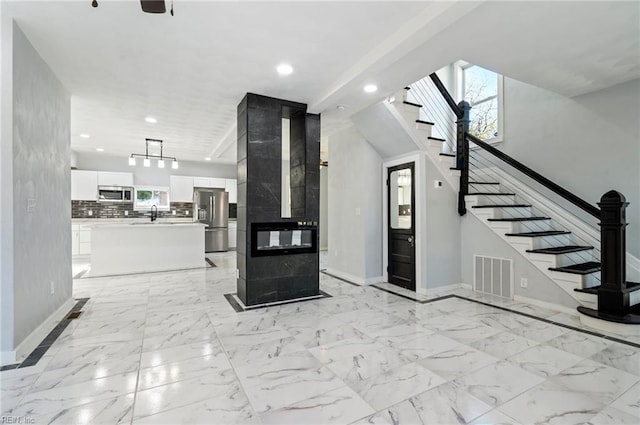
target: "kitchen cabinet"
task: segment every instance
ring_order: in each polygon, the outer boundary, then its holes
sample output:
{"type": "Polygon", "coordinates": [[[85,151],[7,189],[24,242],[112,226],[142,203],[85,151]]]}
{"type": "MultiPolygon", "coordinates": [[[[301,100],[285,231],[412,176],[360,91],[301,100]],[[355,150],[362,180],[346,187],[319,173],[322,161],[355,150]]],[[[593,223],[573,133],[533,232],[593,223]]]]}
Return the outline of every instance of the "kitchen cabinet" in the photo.
{"type": "Polygon", "coordinates": [[[175,176],[171,175],[170,178],[170,198],[171,202],[193,202],[193,197],[194,177],[188,176],[175,176]]]}
{"type": "Polygon", "coordinates": [[[85,200],[96,201],[98,196],[97,190],[98,182],[98,171],[76,170],[71,170],[71,200],[85,200]]]}
{"type": "Polygon", "coordinates": [[[123,186],[132,187],[134,184],[133,173],[117,172],[108,172],[98,171],[98,185],[103,186],[123,186]]]}
{"type": "Polygon", "coordinates": [[[237,203],[237,180],[235,179],[225,179],[225,189],[229,194],[229,203],[237,203]]]}
{"type": "Polygon", "coordinates": [[[237,222],[233,221],[229,221],[228,224],[228,247],[231,248],[236,248],[237,246],[237,222]]]}
{"type": "Polygon", "coordinates": [[[193,177],[193,187],[210,188],[218,188],[225,189],[225,185],[226,183],[224,178],[219,178],[197,177],[193,177]]]}
{"type": "Polygon", "coordinates": [[[89,255],[91,252],[91,227],[84,225],[72,224],[72,255],[89,255]]]}

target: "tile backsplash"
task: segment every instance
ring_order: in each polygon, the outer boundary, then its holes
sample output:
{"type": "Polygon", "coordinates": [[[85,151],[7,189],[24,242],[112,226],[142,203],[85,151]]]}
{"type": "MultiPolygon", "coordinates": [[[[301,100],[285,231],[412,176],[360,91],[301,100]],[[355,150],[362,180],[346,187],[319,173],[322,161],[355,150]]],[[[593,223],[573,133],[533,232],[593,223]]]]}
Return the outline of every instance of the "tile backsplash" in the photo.
{"type": "MultiPolygon", "coordinates": [[[[72,218],[112,219],[113,218],[125,218],[148,217],[149,211],[133,211],[133,203],[106,203],[94,201],[82,201],[72,200],[72,218]],[[129,213],[126,216],[125,211],[129,213]]],[[[170,211],[158,211],[158,217],[192,217],[193,203],[170,202],[170,211]],[[173,211],[177,211],[175,215],[172,214],[173,211]]]]}

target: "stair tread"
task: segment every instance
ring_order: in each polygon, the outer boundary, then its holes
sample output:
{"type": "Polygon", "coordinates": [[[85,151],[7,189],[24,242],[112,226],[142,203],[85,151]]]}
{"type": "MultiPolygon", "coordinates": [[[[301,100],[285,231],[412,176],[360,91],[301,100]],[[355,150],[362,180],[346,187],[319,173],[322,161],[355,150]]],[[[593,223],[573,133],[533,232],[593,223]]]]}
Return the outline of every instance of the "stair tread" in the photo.
{"type": "Polygon", "coordinates": [[[497,182],[484,182],[474,181],[470,181],[469,184],[480,185],[498,185],[501,183],[497,182]]]}
{"type": "Polygon", "coordinates": [[[480,205],[472,206],[472,208],[525,208],[532,207],[532,205],[528,204],[497,204],[493,205],[480,205]]]}
{"type": "MultiPolygon", "coordinates": [[[[574,291],[578,292],[594,294],[597,294],[598,290],[601,286],[602,285],[586,288],[574,288],[574,291]]],[[[630,282],[626,282],[627,284],[627,292],[634,292],[638,290],[640,290],[640,283],[630,282]]]]}
{"type": "Polygon", "coordinates": [[[532,253],[549,254],[563,254],[582,251],[594,249],[594,246],[588,246],[566,245],[568,246],[555,247],[527,250],[526,252],[532,253]]]}
{"type": "Polygon", "coordinates": [[[567,273],[584,275],[596,272],[601,270],[601,264],[598,262],[589,261],[591,262],[580,263],[567,266],[553,268],[549,268],[549,270],[563,272],[567,273]]]}
{"type": "Polygon", "coordinates": [[[567,234],[571,234],[571,232],[567,231],[539,231],[538,232],[534,232],[512,233],[508,233],[504,235],[509,236],[532,237],[547,236],[562,235],[567,234]]]}
{"type": "Polygon", "coordinates": [[[461,169],[456,167],[450,167],[450,170],[459,171],[461,171],[461,169]]]}
{"type": "Polygon", "coordinates": [[[446,142],[446,140],[441,138],[429,136],[428,139],[429,140],[434,140],[444,142],[446,142]]]}
{"type": "Polygon", "coordinates": [[[422,107],[422,105],[415,103],[407,101],[403,101],[403,105],[404,104],[417,107],[420,108],[422,107]]]}
{"type": "Polygon", "coordinates": [[[438,155],[443,156],[450,157],[454,157],[455,159],[456,155],[455,154],[445,153],[441,153],[438,155]]]}
{"type": "Polygon", "coordinates": [[[423,120],[418,119],[417,118],[416,123],[419,123],[431,125],[435,125],[435,123],[423,120]]]}
{"type": "Polygon", "coordinates": [[[510,222],[529,221],[533,221],[550,220],[550,218],[548,217],[544,217],[539,216],[535,217],[522,217],[500,218],[492,218],[488,219],[488,221],[495,222],[510,222]]]}
{"type": "Polygon", "coordinates": [[[476,192],[472,193],[468,193],[468,196],[478,195],[489,196],[512,196],[516,194],[514,193],[510,193],[492,192],[476,192]]]}

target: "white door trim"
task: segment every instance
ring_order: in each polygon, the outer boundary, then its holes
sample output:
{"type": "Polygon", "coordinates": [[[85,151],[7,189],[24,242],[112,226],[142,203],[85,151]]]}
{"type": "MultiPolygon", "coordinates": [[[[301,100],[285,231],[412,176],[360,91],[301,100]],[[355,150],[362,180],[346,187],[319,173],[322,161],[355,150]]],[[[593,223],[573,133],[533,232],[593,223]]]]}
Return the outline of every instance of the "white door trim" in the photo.
{"type": "Polygon", "coordinates": [[[423,268],[425,263],[422,258],[423,254],[425,238],[424,231],[425,209],[421,207],[425,205],[424,193],[425,189],[424,183],[426,180],[424,165],[424,154],[417,151],[389,159],[383,162],[382,179],[381,185],[382,189],[382,208],[383,212],[382,217],[383,251],[382,249],[383,281],[388,282],[388,275],[387,271],[388,263],[388,231],[387,224],[389,219],[387,206],[388,198],[388,192],[386,182],[389,168],[406,163],[414,162],[414,182],[415,198],[414,213],[416,214],[415,221],[415,256],[416,270],[415,268],[416,290],[417,293],[425,293],[426,288],[423,282],[423,278],[425,271],[423,268]]]}

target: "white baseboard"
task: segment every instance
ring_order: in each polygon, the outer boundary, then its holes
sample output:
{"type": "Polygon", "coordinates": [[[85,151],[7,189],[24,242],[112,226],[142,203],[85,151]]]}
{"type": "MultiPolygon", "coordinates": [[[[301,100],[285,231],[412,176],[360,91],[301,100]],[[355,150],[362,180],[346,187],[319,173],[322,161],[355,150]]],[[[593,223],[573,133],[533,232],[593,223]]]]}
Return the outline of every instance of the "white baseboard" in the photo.
{"type": "Polygon", "coordinates": [[[384,281],[384,277],[382,276],[375,276],[377,277],[368,278],[364,279],[364,284],[366,285],[370,285],[374,284],[381,283],[384,281]]]}
{"type": "Polygon", "coordinates": [[[3,365],[20,362],[26,358],[40,343],[58,323],[61,319],[62,320],[71,309],[75,303],[73,296],[66,301],[53,313],[46,319],[33,331],[12,351],[2,351],[0,355],[1,363],[3,365]]]}
{"type": "Polygon", "coordinates": [[[571,308],[564,306],[535,299],[518,295],[514,295],[514,301],[530,304],[536,306],[550,310],[556,311],[576,316],[578,313],[576,308],[571,308]]]}
{"type": "Polygon", "coordinates": [[[460,284],[462,289],[473,290],[473,286],[470,284],[464,283],[462,283],[460,284]]]}
{"type": "Polygon", "coordinates": [[[330,268],[326,268],[326,273],[348,281],[355,284],[363,286],[363,285],[367,285],[364,279],[360,277],[347,273],[330,268]]]}

